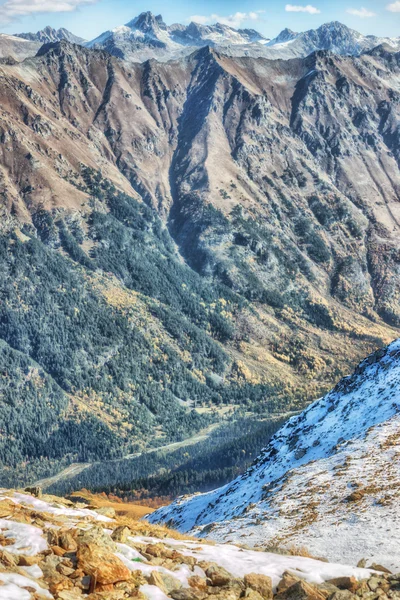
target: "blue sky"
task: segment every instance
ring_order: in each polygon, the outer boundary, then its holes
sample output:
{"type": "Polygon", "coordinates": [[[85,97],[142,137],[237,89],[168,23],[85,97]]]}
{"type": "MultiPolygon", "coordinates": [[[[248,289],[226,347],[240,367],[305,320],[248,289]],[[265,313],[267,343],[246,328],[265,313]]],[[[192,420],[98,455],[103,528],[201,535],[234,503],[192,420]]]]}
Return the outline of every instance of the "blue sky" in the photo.
{"type": "Polygon", "coordinates": [[[167,5],[163,0],[0,0],[0,31],[7,33],[27,31],[36,31],[48,25],[55,27],[66,27],[76,34],[91,39],[108,29],[126,22],[144,10],[150,10],[156,14],[161,13],[168,24],[175,22],[188,23],[194,15],[198,21],[206,23],[219,21],[242,27],[251,27],[270,37],[275,37],[285,26],[297,31],[314,28],[325,22],[338,20],[365,34],[400,36],[400,0],[218,0],[170,0],[167,5]]]}

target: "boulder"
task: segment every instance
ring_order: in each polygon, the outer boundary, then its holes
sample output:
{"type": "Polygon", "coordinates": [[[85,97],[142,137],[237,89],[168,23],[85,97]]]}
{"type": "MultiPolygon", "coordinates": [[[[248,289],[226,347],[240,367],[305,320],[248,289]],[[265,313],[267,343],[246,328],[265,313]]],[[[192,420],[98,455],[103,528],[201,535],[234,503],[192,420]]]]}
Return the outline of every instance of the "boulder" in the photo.
{"type": "Polygon", "coordinates": [[[359,585],[358,580],[354,577],[343,576],[345,577],[339,577],[328,580],[327,583],[332,584],[340,590],[348,590],[355,593],[359,585]]]}
{"type": "Polygon", "coordinates": [[[78,563],[78,567],[88,575],[94,578],[96,582],[102,585],[112,584],[121,581],[127,580],[131,577],[131,573],[121,560],[106,548],[93,543],[80,543],[77,554],[78,563]]]}
{"type": "Polygon", "coordinates": [[[46,576],[46,581],[49,587],[49,591],[55,596],[57,597],[61,591],[66,591],[71,590],[74,586],[72,581],[67,577],[61,574],[54,570],[52,571],[47,571],[46,576]]]}
{"type": "Polygon", "coordinates": [[[117,551],[115,543],[108,534],[104,531],[102,527],[95,525],[89,529],[84,531],[79,532],[76,539],[78,546],[88,544],[95,544],[103,547],[108,549],[113,552],[117,551]]]}
{"type": "Polygon", "coordinates": [[[128,540],[129,536],[133,535],[131,531],[128,527],[124,526],[118,526],[113,532],[111,536],[114,541],[116,542],[125,544],[128,540]]]}
{"type": "Polygon", "coordinates": [[[188,583],[191,588],[204,591],[207,589],[207,582],[204,578],[197,575],[192,576],[188,578],[188,583]]]}
{"type": "Polygon", "coordinates": [[[259,574],[252,573],[245,575],[244,580],[246,587],[257,592],[261,595],[264,600],[271,600],[273,597],[272,585],[272,581],[270,577],[259,574]]]}
{"type": "Polygon", "coordinates": [[[174,590],[178,590],[182,588],[182,585],[180,581],[167,573],[154,571],[149,575],[148,582],[150,585],[154,585],[161,589],[167,595],[174,590]]]}
{"type": "Polygon", "coordinates": [[[59,536],[59,546],[68,552],[76,552],[78,547],[77,543],[73,536],[69,532],[65,532],[59,536]]]}
{"type": "Polygon", "coordinates": [[[212,586],[224,586],[228,584],[234,578],[227,570],[215,563],[210,565],[205,572],[207,577],[211,582],[212,586]]]}
{"type": "Polygon", "coordinates": [[[25,488],[25,492],[37,498],[41,498],[43,496],[43,492],[41,487],[37,486],[32,486],[34,487],[29,487],[25,488]]]}
{"type": "Polygon", "coordinates": [[[302,580],[300,580],[293,585],[275,595],[275,600],[325,600],[324,594],[313,585],[306,582],[302,580]]]}
{"type": "Polygon", "coordinates": [[[287,571],[285,571],[282,576],[282,578],[279,583],[277,587],[277,593],[282,592],[289,588],[293,585],[301,580],[299,577],[287,571]]]}
{"type": "Polygon", "coordinates": [[[251,588],[247,588],[245,592],[245,598],[248,600],[263,600],[263,596],[258,592],[255,590],[251,588]]]}
{"type": "Polygon", "coordinates": [[[355,600],[359,597],[350,592],[349,590],[338,590],[329,596],[329,600],[355,600]]]}

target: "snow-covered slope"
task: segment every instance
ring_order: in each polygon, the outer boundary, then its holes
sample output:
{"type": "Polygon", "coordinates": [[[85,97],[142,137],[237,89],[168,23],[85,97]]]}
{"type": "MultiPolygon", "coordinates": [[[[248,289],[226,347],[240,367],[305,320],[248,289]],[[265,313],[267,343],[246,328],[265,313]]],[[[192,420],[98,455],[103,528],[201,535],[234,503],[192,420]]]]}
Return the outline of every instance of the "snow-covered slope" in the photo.
{"type": "MultiPolygon", "coordinates": [[[[248,29],[238,30],[220,23],[209,26],[191,22],[188,26],[177,24],[167,26],[164,22],[161,15],[155,16],[150,12],[144,12],[125,25],[117,27],[104,33],[86,45],[92,48],[102,48],[121,58],[134,61],[142,61],[154,58],[161,60],[167,60],[189,54],[197,48],[207,46],[226,48],[233,47],[237,48],[259,46],[260,50],[269,41],[256,31],[248,29]]],[[[242,55],[245,51],[239,51],[242,55]]]]}
{"type": "Polygon", "coordinates": [[[364,556],[389,566],[400,565],[400,518],[399,497],[400,483],[400,343],[398,339],[384,350],[379,351],[362,362],[353,375],[344,379],[328,394],[290,421],[277,433],[251,468],[233,482],[213,492],[179,499],[170,506],[162,508],[150,516],[151,522],[170,522],[181,530],[205,534],[217,540],[241,540],[244,536],[250,545],[287,544],[303,545],[316,554],[335,560],[339,556],[354,564],[364,556]]]}
{"type": "Polygon", "coordinates": [[[313,52],[319,50],[328,50],[336,54],[343,55],[351,55],[356,56],[380,45],[386,44],[397,50],[400,49],[400,38],[385,38],[374,36],[365,36],[341,23],[336,21],[324,24],[315,30],[311,30],[301,33],[295,33],[290,30],[286,29],[280,33],[277,37],[269,42],[265,50],[271,58],[283,58],[302,57],[307,56],[313,52]]]}

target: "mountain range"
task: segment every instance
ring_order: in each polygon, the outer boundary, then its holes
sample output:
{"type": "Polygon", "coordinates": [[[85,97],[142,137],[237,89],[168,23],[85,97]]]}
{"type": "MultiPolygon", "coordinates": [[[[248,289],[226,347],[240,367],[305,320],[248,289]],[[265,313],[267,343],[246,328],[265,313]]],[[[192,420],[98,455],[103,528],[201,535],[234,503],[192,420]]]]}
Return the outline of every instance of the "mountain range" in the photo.
{"type": "Polygon", "coordinates": [[[163,61],[167,61],[191,54],[195,49],[207,46],[219,49],[226,55],[260,57],[275,59],[288,59],[296,57],[305,57],[317,50],[330,50],[336,54],[357,56],[380,45],[385,44],[394,50],[400,50],[400,38],[379,37],[370,35],[365,36],[338,22],[327,23],[317,29],[299,33],[284,29],[278,36],[271,40],[252,29],[238,29],[219,23],[212,25],[203,25],[192,21],[189,25],[175,24],[168,26],[160,15],[156,16],[149,12],[144,12],[126,24],[105,32],[93,40],[86,41],[63,28],[56,30],[49,26],[36,33],[20,33],[13,36],[0,34],[0,56],[4,58],[11,57],[18,60],[35,55],[41,44],[65,40],[92,48],[103,49],[117,57],[133,62],[143,62],[152,58],[163,61]],[[23,39],[28,43],[19,42],[16,38],[23,39]]]}
{"type": "Polygon", "coordinates": [[[400,377],[400,340],[370,356],[360,364],[353,375],[345,378],[328,394],[291,419],[276,434],[253,465],[241,476],[231,483],[210,493],[181,498],[148,516],[152,523],[165,522],[182,530],[218,541],[240,543],[244,538],[251,547],[303,545],[315,555],[356,565],[362,558],[396,570],[400,557],[397,544],[399,532],[398,490],[400,485],[399,451],[400,399],[398,392],[400,377]]]}
{"type": "Polygon", "coordinates": [[[396,50],[400,50],[400,38],[379,38],[375,36],[364,36],[357,32],[338,22],[327,23],[316,30],[310,30],[303,33],[295,33],[286,29],[271,41],[254,30],[240,30],[218,23],[212,27],[192,22],[187,26],[178,24],[167,26],[160,15],[156,16],[147,11],[125,25],[106,32],[87,44],[90,48],[102,48],[114,55],[127,60],[138,62],[151,58],[164,61],[190,54],[195,48],[207,46],[214,47],[231,56],[242,56],[263,57],[273,59],[287,59],[295,57],[305,57],[317,50],[329,50],[337,54],[356,56],[377,46],[385,44],[396,50]]]}
{"type": "MultiPolygon", "coordinates": [[[[224,418],[272,419],[301,409],[326,391],[364,356],[400,336],[399,202],[400,176],[399,98],[400,56],[392,42],[368,49],[380,40],[350,42],[351,31],[338,25],[320,28],[320,43],[334,43],[335,53],[327,48],[286,60],[240,55],[241,48],[276,49],[254,32],[221,27],[166,26],[160,18],[145,12],[122,30],[123,48],[113,35],[105,35],[93,48],[67,41],[67,32],[48,30],[29,39],[6,37],[25,50],[35,45],[35,55],[18,62],[7,55],[0,63],[0,179],[1,183],[0,266],[0,392],[6,399],[0,410],[2,484],[13,486],[53,475],[76,461],[83,464],[122,459],[152,446],[164,446],[199,434],[224,418]],[[171,44],[180,49],[172,61],[147,60],[155,53],[169,51],[171,44]],[[134,62],[137,52],[143,52],[144,62],[134,62]]],[[[282,32],[278,43],[298,44],[305,34],[282,32]]]]}

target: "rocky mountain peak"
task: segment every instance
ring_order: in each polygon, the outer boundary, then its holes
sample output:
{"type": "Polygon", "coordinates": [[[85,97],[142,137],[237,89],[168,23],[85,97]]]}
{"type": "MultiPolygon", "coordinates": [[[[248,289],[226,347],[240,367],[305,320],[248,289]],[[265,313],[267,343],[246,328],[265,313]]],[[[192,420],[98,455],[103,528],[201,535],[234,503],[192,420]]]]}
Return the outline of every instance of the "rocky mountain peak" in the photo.
{"type": "Polygon", "coordinates": [[[16,37],[30,41],[40,42],[44,44],[65,40],[74,43],[78,44],[82,44],[86,41],[83,38],[76,36],[65,28],[61,28],[57,30],[50,26],[46,26],[45,28],[41,30],[36,33],[26,33],[16,34],[16,37]]]}
{"type": "Polygon", "coordinates": [[[142,13],[129,22],[126,26],[133,29],[137,29],[141,31],[146,34],[150,33],[155,34],[162,30],[166,31],[167,27],[163,20],[162,16],[160,15],[155,16],[151,11],[147,11],[142,13]]]}
{"type": "Polygon", "coordinates": [[[294,40],[299,34],[295,32],[288,28],[283,29],[280,34],[270,42],[272,44],[270,45],[285,43],[294,40]]]}

